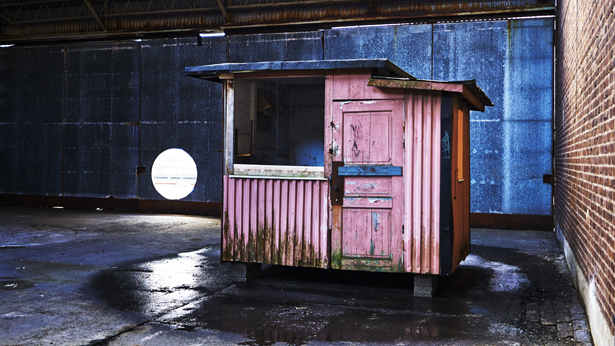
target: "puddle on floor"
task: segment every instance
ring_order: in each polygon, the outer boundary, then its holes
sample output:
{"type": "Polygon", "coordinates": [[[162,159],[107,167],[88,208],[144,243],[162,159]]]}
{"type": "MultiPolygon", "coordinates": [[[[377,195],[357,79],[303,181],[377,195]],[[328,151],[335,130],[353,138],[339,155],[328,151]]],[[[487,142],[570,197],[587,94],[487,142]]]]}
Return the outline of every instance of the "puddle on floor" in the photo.
{"type": "Polygon", "coordinates": [[[0,281],[0,290],[7,291],[11,291],[24,289],[29,288],[34,286],[35,285],[31,282],[24,280],[8,280],[6,281],[0,281]]]}
{"type": "Polygon", "coordinates": [[[439,293],[433,298],[414,298],[412,290],[412,276],[408,274],[371,273],[303,268],[275,267],[250,283],[232,284],[229,278],[229,264],[219,264],[219,246],[211,246],[201,250],[146,262],[129,264],[103,273],[93,280],[93,287],[106,302],[117,309],[139,313],[152,322],[171,326],[174,330],[193,333],[201,331],[216,331],[239,334],[245,337],[244,345],[271,345],[279,342],[288,344],[299,345],[312,341],[387,343],[420,341],[429,343],[449,340],[473,340],[490,343],[506,338],[515,342],[527,343],[529,339],[523,328],[525,316],[524,299],[534,296],[528,291],[536,290],[528,273],[528,264],[536,262],[536,257],[522,254],[511,250],[478,246],[473,247],[481,256],[474,255],[451,276],[439,278],[439,293]]]}

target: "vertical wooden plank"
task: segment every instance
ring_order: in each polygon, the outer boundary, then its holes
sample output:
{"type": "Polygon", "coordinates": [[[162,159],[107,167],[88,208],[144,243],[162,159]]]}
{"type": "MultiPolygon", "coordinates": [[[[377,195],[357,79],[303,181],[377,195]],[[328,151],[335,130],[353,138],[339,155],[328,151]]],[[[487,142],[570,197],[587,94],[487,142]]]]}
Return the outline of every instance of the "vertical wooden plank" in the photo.
{"type": "Polygon", "coordinates": [[[343,253],[342,244],[342,206],[337,205],[333,205],[331,219],[332,217],[332,228],[330,258],[330,262],[331,268],[336,269],[342,269],[341,263],[342,251],[343,253]]]}
{"type": "Polygon", "coordinates": [[[273,256],[272,256],[274,248],[275,239],[275,230],[273,226],[273,215],[274,205],[273,190],[274,180],[268,179],[265,183],[265,210],[264,221],[265,243],[265,248],[264,257],[266,262],[269,263],[275,264],[276,262],[273,256]]]}
{"type": "Polygon", "coordinates": [[[242,218],[242,232],[241,255],[241,262],[249,262],[249,251],[250,229],[250,225],[251,217],[250,213],[251,205],[250,206],[251,200],[251,188],[250,179],[243,179],[243,185],[242,218]]]}
{"type": "Polygon", "coordinates": [[[243,240],[243,233],[242,229],[243,223],[243,214],[242,210],[243,200],[243,179],[234,179],[235,185],[235,208],[234,215],[235,213],[234,242],[234,259],[237,261],[241,261],[242,256],[241,255],[243,240]]]}
{"type": "Polygon", "coordinates": [[[234,148],[234,105],[235,101],[234,92],[234,80],[224,80],[224,118],[225,122],[224,124],[225,128],[224,147],[224,166],[223,168],[226,175],[233,174],[234,148]]]}
{"type": "Polygon", "coordinates": [[[333,227],[331,219],[333,218],[332,213],[332,206],[330,205],[329,190],[328,182],[321,180],[319,188],[319,197],[320,211],[319,215],[320,221],[319,233],[320,237],[319,241],[320,261],[320,268],[329,268],[331,261],[331,254],[333,246],[329,232],[328,225],[333,227]]]}
{"type": "Polygon", "coordinates": [[[344,133],[343,152],[345,162],[349,164],[366,164],[370,162],[370,133],[370,113],[345,113],[343,116],[343,129],[344,133]]]}
{"type": "Polygon", "coordinates": [[[372,247],[374,240],[371,235],[372,235],[371,229],[372,227],[372,209],[359,209],[360,219],[358,220],[354,220],[356,229],[358,233],[357,249],[356,253],[361,254],[371,255],[373,251],[372,252],[372,247]],[[362,220],[359,222],[357,221],[362,220]]]}
{"type": "Polygon", "coordinates": [[[387,209],[370,209],[371,223],[371,232],[372,244],[370,244],[370,255],[375,256],[385,256],[391,254],[391,227],[390,223],[391,219],[391,210],[387,209]]]}
{"type": "Polygon", "coordinates": [[[413,149],[413,207],[413,256],[413,272],[417,273],[421,273],[421,239],[422,235],[421,228],[421,220],[422,212],[421,208],[422,194],[422,134],[423,103],[422,92],[417,92],[414,102],[413,149]]]}
{"type": "Polygon", "coordinates": [[[256,262],[256,236],[258,208],[258,179],[249,179],[250,193],[250,198],[248,202],[250,206],[250,222],[248,230],[248,241],[246,245],[246,251],[248,262],[256,262]]]}
{"type": "Polygon", "coordinates": [[[470,200],[471,197],[470,192],[470,111],[468,105],[464,104],[463,110],[465,118],[464,127],[465,125],[464,148],[465,148],[464,155],[465,167],[463,179],[464,179],[463,188],[464,186],[464,229],[465,233],[464,252],[464,259],[468,254],[469,256],[471,239],[470,238],[470,200]]]}
{"type": "Polygon", "coordinates": [[[298,266],[303,266],[304,251],[304,247],[305,235],[303,222],[304,220],[304,208],[306,200],[305,191],[305,180],[296,181],[296,203],[295,228],[293,265],[298,266]]]}
{"type": "MultiPolygon", "coordinates": [[[[391,149],[392,151],[390,140],[392,137],[392,118],[393,114],[390,112],[370,112],[368,137],[369,159],[370,164],[391,164],[391,149]]],[[[401,128],[397,129],[397,131],[401,132],[401,128]]]]}
{"type": "Polygon", "coordinates": [[[266,263],[265,257],[266,249],[265,245],[267,241],[268,233],[265,226],[265,216],[266,208],[265,197],[266,189],[265,191],[266,179],[258,179],[258,189],[257,187],[258,195],[258,200],[256,208],[257,210],[257,217],[256,238],[257,242],[256,247],[257,254],[256,255],[256,262],[261,263],[266,263]]]}
{"type": "Polygon", "coordinates": [[[431,198],[432,194],[431,187],[431,158],[432,110],[431,93],[427,92],[423,96],[423,145],[422,154],[423,158],[422,167],[422,191],[423,189],[422,199],[421,246],[421,263],[422,273],[431,273],[431,268],[430,253],[431,247],[429,243],[431,239],[431,224],[430,220],[431,212],[431,198]]]}
{"type": "Polygon", "coordinates": [[[246,248],[248,252],[248,262],[257,262],[257,248],[258,242],[257,238],[258,220],[258,211],[259,207],[258,202],[258,183],[259,179],[249,179],[250,183],[250,221],[248,241],[246,248]]]}
{"type": "Polygon", "coordinates": [[[318,183],[315,181],[304,181],[304,194],[305,198],[304,207],[303,235],[303,243],[302,247],[303,251],[302,257],[303,261],[303,265],[309,267],[313,267],[314,251],[314,247],[312,243],[312,217],[313,187],[314,183],[318,183]]]}
{"type": "Polygon", "coordinates": [[[296,236],[295,229],[296,225],[297,189],[297,181],[291,180],[289,182],[289,186],[288,223],[288,232],[287,255],[287,260],[285,265],[294,265],[295,261],[294,258],[295,252],[296,236]]]}
{"type": "Polygon", "coordinates": [[[344,161],[342,150],[343,138],[342,134],[343,132],[342,124],[343,126],[343,109],[345,104],[340,102],[335,102],[332,108],[332,152],[332,161],[344,161]]]}
{"type": "MultiPolygon", "coordinates": [[[[327,196],[327,204],[331,209],[330,221],[331,225],[331,234],[330,245],[322,233],[321,235],[321,252],[325,244],[330,247],[326,252],[329,257],[329,261],[331,268],[337,269],[341,269],[342,239],[342,206],[334,206],[330,204],[330,196],[328,192],[329,186],[327,185],[327,191],[321,191],[321,194],[327,196]]],[[[342,145],[343,141],[342,133],[343,117],[343,110],[344,104],[340,102],[334,102],[332,109],[332,161],[343,161],[342,145]]],[[[334,86],[334,91],[337,91],[337,86],[334,86]]]]}
{"type": "Polygon", "coordinates": [[[432,166],[432,182],[431,229],[431,239],[429,242],[431,246],[431,263],[432,273],[436,274],[440,274],[440,246],[439,242],[440,228],[440,160],[441,151],[440,149],[441,127],[441,100],[442,94],[439,92],[434,94],[432,105],[433,110],[432,123],[432,129],[433,129],[431,150],[432,166]]]}
{"type": "Polygon", "coordinates": [[[325,75],[325,103],[324,107],[325,111],[324,125],[325,123],[324,138],[324,171],[325,177],[330,178],[331,168],[331,162],[332,156],[329,150],[333,150],[332,143],[332,123],[333,119],[332,115],[333,97],[333,75],[325,75]]]}
{"type": "Polygon", "coordinates": [[[404,243],[404,234],[402,234],[403,216],[404,201],[403,200],[404,195],[403,178],[401,177],[392,177],[391,181],[392,187],[392,202],[393,208],[389,216],[392,235],[391,251],[393,255],[395,270],[400,271],[406,271],[404,263],[405,262],[403,249],[404,243]]]}
{"type": "Polygon", "coordinates": [[[312,217],[311,224],[312,231],[311,234],[311,242],[313,249],[313,257],[311,261],[310,261],[314,267],[321,267],[320,262],[322,258],[321,256],[320,241],[320,233],[327,231],[322,229],[320,219],[321,210],[320,209],[320,204],[321,198],[320,191],[321,181],[314,181],[312,185],[312,192],[311,219],[312,217]]]}
{"type": "Polygon", "coordinates": [[[281,244],[282,244],[281,221],[282,210],[281,201],[283,194],[281,187],[281,181],[276,179],[273,183],[273,230],[274,238],[272,242],[273,244],[273,249],[272,254],[273,258],[272,263],[278,264],[282,263],[282,250],[281,244]]]}
{"type": "MultiPolygon", "coordinates": [[[[404,246],[403,222],[404,206],[404,190],[403,177],[390,177],[392,204],[392,209],[388,215],[388,224],[390,235],[389,241],[390,243],[390,251],[392,255],[393,264],[392,271],[405,271],[403,246],[404,246]]],[[[388,131],[390,138],[388,142],[389,148],[390,163],[395,166],[403,166],[404,162],[403,143],[404,139],[404,127],[403,123],[404,117],[404,104],[403,100],[385,101],[391,102],[393,106],[392,111],[388,118],[389,122],[388,131]]]]}
{"type": "Polygon", "coordinates": [[[453,117],[452,121],[453,125],[453,133],[451,137],[452,156],[451,154],[452,167],[451,182],[453,197],[453,238],[452,271],[455,271],[460,261],[460,248],[462,247],[463,239],[463,220],[459,202],[461,201],[460,190],[458,182],[458,157],[457,152],[459,148],[458,138],[459,134],[458,117],[458,112],[460,99],[457,95],[453,95],[453,117]]]}
{"type": "Polygon", "coordinates": [[[357,248],[356,244],[358,241],[357,236],[358,238],[357,232],[354,225],[354,222],[359,216],[356,209],[351,209],[343,208],[342,213],[342,236],[341,255],[344,256],[353,255],[357,253],[357,248]]]}
{"type": "Polygon", "coordinates": [[[280,245],[279,249],[281,261],[280,264],[285,265],[288,263],[287,253],[288,244],[290,240],[289,235],[289,180],[281,180],[281,196],[280,219],[280,245]]]}
{"type": "Polygon", "coordinates": [[[227,175],[223,175],[223,189],[222,204],[223,208],[222,213],[222,225],[221,230],[222,234],[221,257],[222,261],[228,260],[229,256],[228,252],[228,246],[230,242],[229,215],[228,216],[229,209],[228,205],[229,201],[228,184],[228,179],[229,179],[227,175]]]}
{"type": "Polygon", "coordinates": [[[413,132],[414,117],[413,113],[414,91],[409,90],[406,94],[405,105],[406,105],[405,130],[404,142],[405,144],[405,159],[403,171],[404,177],[404,226],[404,244],[405,252],[404,254],[405,272],[412,272],[412,267],[413,249],[412,245],[413,235],[413,202],[413,185],[414,169],[413,164],[414,160],[413,132]]]}

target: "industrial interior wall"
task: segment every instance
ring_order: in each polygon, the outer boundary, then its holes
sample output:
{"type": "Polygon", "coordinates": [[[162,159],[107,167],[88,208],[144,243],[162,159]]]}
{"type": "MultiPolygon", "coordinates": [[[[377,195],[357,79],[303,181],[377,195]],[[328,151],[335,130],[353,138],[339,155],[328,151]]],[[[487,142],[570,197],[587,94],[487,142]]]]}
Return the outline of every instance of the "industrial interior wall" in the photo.
{"type": "Polygon", "coordinates": [[[39,47],[15,47],[0,50],[0,159],[5,162],[0,169],[0,194],[7,194],[132,199],[164,200],[151,183],[152,164],[159,154],[170,148],[181,148],[195,160],[198,177],[194,190],[183,201],[221,203],[221,176],[222,90],[220,85],[185,77],[182,70],[185,66],[226,61],[227,41],[211,41],[198,48],[194,39],[168,39],[143,42],[97,43],[39,47]],[[145,166],[145,172],[137,174],[137,166],[145,166]]]}
{"type": "Polygon", "coordinates": [[[555,129],[555,220],[558,236],[565,250],[567,260],[585,304],[595,345],[615,345],[615,339],[615,127],[615,4],[611,1],[562,0],[558,6],[557,37],[557,81],[555,129]]]}
{"type": "Polygon", "coordinates": [[[196,38],[145,40],[141,42],[105,43],[60,46],[0,48],[0,160],[11,163],[1,168],[0,194],[32,194],[155,199],[164,200],[153,187],[150,175],[152,162],[167,148],[182,148],[195,159],[199,171],[195,190],[183,200],[221,203],[222,88],[217,84],[183,76],[183,67],[211,63],[299,60],[387,58],[418,78],[446,80],[475,79],[496,104],[484,113],[471,112],[471,213],[551,215],[551,186],[542,182],[543,175],[551,174],[552,130],[553,20],[548,18],[436,24],[358,27],[308,32],[265,34],[205,38],[199,47],[196,38]],[[136,166],[145,166],[145,173],[136,175],[136,166]]]}

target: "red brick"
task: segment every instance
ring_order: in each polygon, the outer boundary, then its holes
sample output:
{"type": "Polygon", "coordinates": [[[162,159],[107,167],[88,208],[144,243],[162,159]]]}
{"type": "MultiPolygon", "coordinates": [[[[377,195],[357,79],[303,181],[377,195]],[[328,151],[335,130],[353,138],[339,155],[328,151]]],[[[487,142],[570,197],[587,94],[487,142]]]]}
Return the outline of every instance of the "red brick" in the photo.
{"type": "Polygon", "coordinates": [[[591,2],[567,0],[559,0],[558,13],[556,90],[555,145],[555,175],[556,181],[554,193],[556,203],[555,216],[578,261],[584,276],[596,281],[598,302],[613,331],[612,317],[615,313],[615,217],[613,209],[615,204],[615,113],[615,16],[611,2],[591,2]]]}

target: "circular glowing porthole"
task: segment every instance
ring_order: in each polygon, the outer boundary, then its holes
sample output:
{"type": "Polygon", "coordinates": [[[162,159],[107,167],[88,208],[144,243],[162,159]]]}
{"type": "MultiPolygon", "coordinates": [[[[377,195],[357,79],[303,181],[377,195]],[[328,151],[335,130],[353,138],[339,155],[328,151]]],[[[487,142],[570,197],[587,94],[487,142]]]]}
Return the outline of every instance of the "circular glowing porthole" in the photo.
{"type": "Polygon", "coordinates": [[[181,149],[173,148],[164,151],[157,157],[153,164],[151,172],[152,180],[154,186],[158,193],[168,200],[179,200],[189,195],[194,189],[197,179],[197,168],[195,162],[189,154],[181,149]]]}

